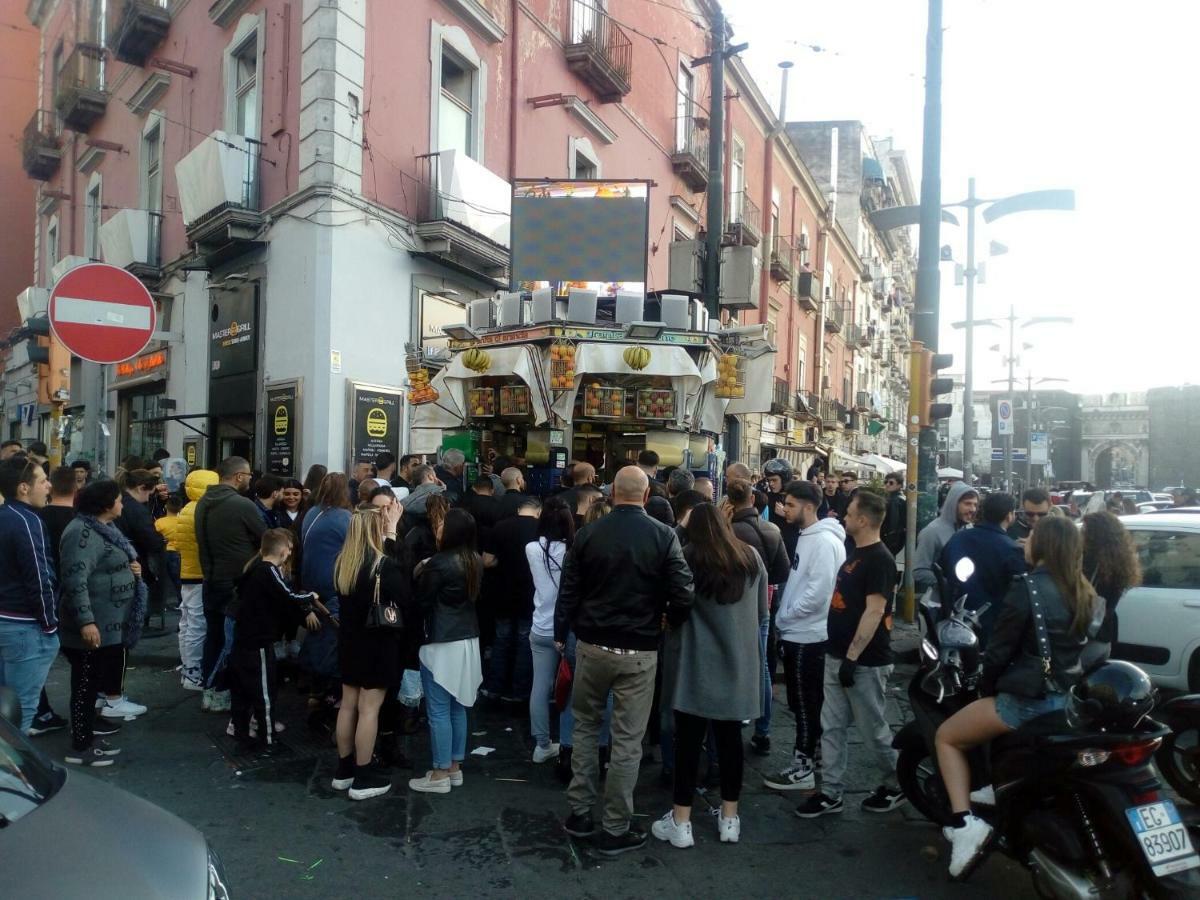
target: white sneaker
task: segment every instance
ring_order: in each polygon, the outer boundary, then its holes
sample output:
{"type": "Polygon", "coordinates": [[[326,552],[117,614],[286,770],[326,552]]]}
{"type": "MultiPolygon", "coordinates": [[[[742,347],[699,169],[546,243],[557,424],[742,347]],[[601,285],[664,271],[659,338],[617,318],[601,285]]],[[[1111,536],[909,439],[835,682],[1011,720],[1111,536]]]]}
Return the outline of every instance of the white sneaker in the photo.
{"type": "Polygon", "coordinates": [[[987,785],[970,793],[970,800],[972,804],[994,807],[996,806],[996,797],[993,785],[987,785]]]}
{"type": "Polygon", "coordinates": [[[181,686],[184,690],[200,692],[205,690],[199,682],[183,674],[181,677],[181,686]]]}
{"type": "Polygon", "coordinates": [[[552,743],[545,748],[539,747],[535,747],[532,757],[532,761],[537,765],[551,759],[558,757],[560,750],[560,745],[557,743],[552,743]]]}
{"type": "Polygon", "coordinates": [[[816,790],[815,772],[810,761],[802,755],[796,754],[791,765],[778,774],[764,777],[764,786],[771,789],[787,791],[792,790],[816,790]]]}
{"type": "Polygon", "coordinates": [[[982,857],[993,834],[993,828],[983,820],[968,814],[965,826],[957,828],[946,826],[943,830],[943,834],[951,844],[951,859],[948,872],[952,878],[965,878],[982,857]]]}
{"type": "Polygon", "coordinates": [[[461,768],[458,770],[448,772],[448,779],[452,787],[460,787],[464,785],[464,778],[463,771],[461,768]]]}
{"type": "Polygon", "coordinates": [[[100,709],[100,713],[103,717],[129,720],[147,712],[147,707],[133,702],[123,696],[115,700],[106,697],[100,709]]]}
{"type": "Polygon", "coordinates": [[[418,792],[427,793],[448,794],[451,790],[451,778],[433,779],[433,771],[428,771],[423,777],[410,779],[408,785],[410,789],[418,792]]]}
{"type": "Polygon", "coordinates": [[[731,818],[727,818],[718,812],[718,829],[720,842],[733,843],[737,843],[740,838],[740,816],[735,816],[731,818]]]}
{"type": "Polygon", "coordinates": [[[231,696],[229,691],[217,691],[213,690],[211,694],[208,711],[217,713],[228,712],[231,710],[231,696]]]}
{"type": "Polygon", "coordinates": [[[660,840],[667,841],[674,847],[683,849],[694,846],[694,841],[691,822],[678,823],[674,819],[672,810],[663,815],[660,819],[654,822],[651,829],[653,836],[660,840]]]}

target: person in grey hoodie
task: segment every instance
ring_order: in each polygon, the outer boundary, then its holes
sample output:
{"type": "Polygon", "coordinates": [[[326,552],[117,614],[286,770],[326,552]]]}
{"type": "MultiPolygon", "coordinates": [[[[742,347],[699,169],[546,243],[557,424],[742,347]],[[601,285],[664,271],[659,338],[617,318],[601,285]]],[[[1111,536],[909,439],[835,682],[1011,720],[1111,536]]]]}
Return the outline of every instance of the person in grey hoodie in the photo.
{"type": "Polygon", "coordinates": [[[432,466],[422,465],[411,469],[410,482],[413,486],[403,505],[404,511],[401,522],[401,529],[405,534],[415,526],[419,521],[427,517],[426,504],[430,496],[446,493],[446,487],[438,479],[432,466]]]}
{"type": "Polygon", "coordinates": [[[817,518],[824,499],[821,489],[812,482],[796,480],[789,483],[784,492],[784,513],[791,524],[800,528],[790,574],[784,587],[776,616],[776,624],[781,638],[788,704],[795,716],[796,734],[792,763],[780,773],[763,778],[765,786],[777,790],[815,790],[815,756],[821,733],[820,722],[824,696],[824,675],[827,644],[827,619],[838,572],[846,558],[844,527],[835,517],[817,518]]]}
{"type": "Polygon", "coordinates": [[[958,481],[951,486],[938,516],[919,532],[913,563],[913,576],[917,592],[923,592],[936,586],[937,580],[932,567],[940,560],[944,547],[953,535],[962,528],[969,527],[973,520],[979,503],[979,493],[966,482],[958,481]]]}

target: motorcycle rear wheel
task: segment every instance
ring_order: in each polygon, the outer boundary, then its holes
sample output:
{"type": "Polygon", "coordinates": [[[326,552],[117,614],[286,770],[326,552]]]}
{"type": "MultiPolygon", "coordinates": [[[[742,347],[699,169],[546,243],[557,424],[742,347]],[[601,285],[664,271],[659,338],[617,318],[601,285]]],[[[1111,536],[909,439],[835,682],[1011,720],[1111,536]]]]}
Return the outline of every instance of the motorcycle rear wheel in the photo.
{"type": "Polygon", "coordinates": [[[932,755],[927,748],[901,750],[897,763],[897,777],[899,785],[905,796],[924,817],[941,827],[949,824],[951,809],[941,776],[935,767],[932,755]]]}
{"type": "Polygon", "coordinates": [[[1155,760],[1162,775],[1174,789],[1186,800],[1194,805],[1200,805],[1200,728],[1193,727],[1174,732],[1165,737],[1162,745],[1155,755],[1155,760]]]}

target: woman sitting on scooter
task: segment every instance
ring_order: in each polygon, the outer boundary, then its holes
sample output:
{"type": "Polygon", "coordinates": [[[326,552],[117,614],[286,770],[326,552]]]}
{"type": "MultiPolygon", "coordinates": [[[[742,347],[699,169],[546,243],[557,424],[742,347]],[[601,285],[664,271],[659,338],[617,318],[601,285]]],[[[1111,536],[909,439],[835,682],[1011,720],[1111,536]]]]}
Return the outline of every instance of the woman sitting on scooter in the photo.
{"type": "Polygon", "coordinates": [[[942,829],[951,846],[950,876],[963,878],[981,857],[992,835],[993,827],[970,813],[970,773],[967,751],[1013,731],[1035,718],[1064,708],[1069,687],[1082,675],[1080,658],[1090,632],[1095,632],[1104,608],[1082,570],[1082,537],[1073,522],[1063,517],[1045,517],[1037,524],[1025,546],[1026,559],[1033,568],[1030,574],[1013,582],[994,626],[983,658],[982,696],[944,722],[935,734],[936,755],[952,808],[952,825],[942,829]],[[1034,596],[1042,614],[1049,645],[1050,673],[1046,675],[1035,626],[1034,596]]]}

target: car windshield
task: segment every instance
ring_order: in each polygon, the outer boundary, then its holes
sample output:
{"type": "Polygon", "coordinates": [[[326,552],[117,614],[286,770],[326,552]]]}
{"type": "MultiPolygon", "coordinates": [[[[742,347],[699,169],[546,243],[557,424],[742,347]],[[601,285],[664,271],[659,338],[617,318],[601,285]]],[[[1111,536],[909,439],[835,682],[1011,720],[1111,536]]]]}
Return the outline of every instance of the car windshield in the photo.
{"type": "Polygon", "coordinates": [[[58,791],[64,780],[64,774],[52,767],[7,720],[0,718],[0,828],[23,817],[45,802],[58,791]]]}

